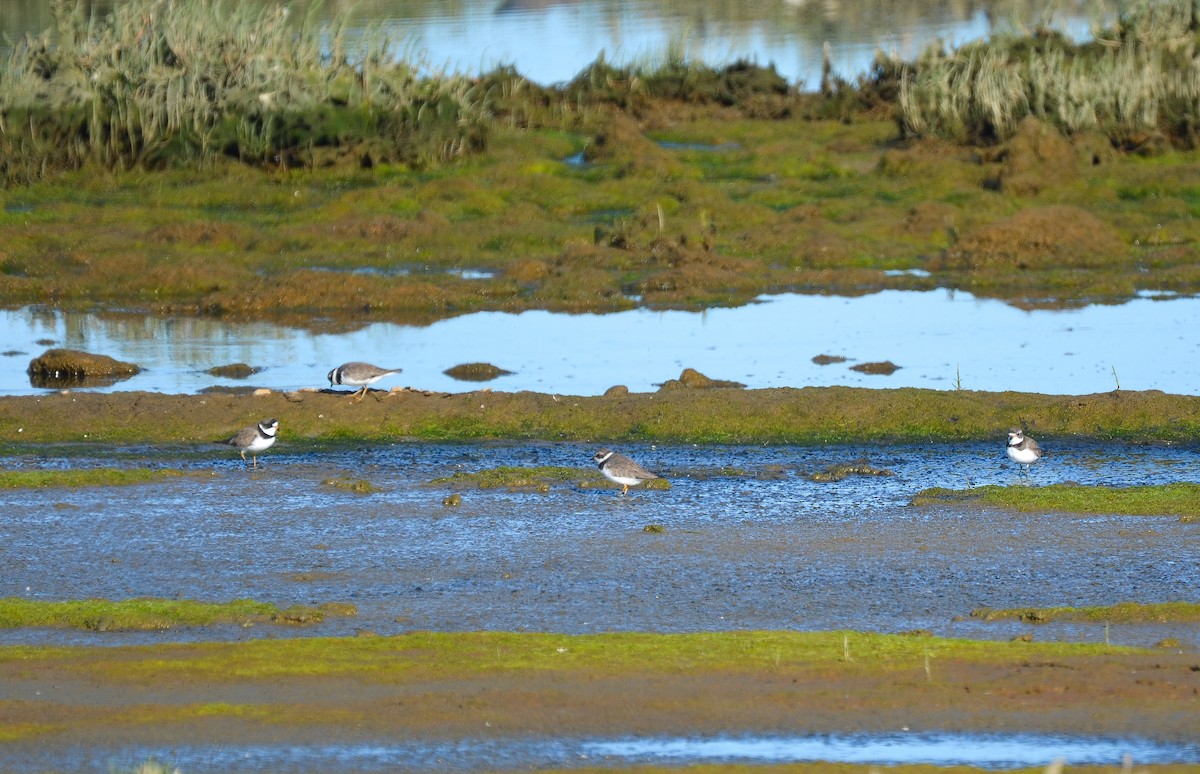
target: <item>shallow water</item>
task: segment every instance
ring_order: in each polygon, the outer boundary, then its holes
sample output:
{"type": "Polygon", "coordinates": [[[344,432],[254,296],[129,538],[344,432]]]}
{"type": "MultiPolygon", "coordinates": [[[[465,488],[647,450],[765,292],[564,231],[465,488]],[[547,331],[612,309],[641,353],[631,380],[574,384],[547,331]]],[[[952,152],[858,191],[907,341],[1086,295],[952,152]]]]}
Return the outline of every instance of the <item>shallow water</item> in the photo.
{"type": "Polygon", "coordinates": [[[1175,394],[1200,395],[1200,299],[1148,295],[1121,305],[1027,311],[960,292],[936,291],[887,291],[856,297],[787,294],[762,298],[757,304],[699,312],[636,310],[611,314],[475,313],[420,327],[378,322],[351,332],[321,333],[262,323],[232,323],[219,320],[62,312],[35,308],[0,312],[0,395],[39,394],[24,371],[31,360],[51,346],[86,350],[137,363],[146,369],[142,374],[102,389],[192,393],[216,385],[251,385],[283,390],[327,386],[325,373],[346,360],[359,359],[405,371],[378,384],[460,393],[480,386],[455,380],[442,372],[461,363],[488,362],[513,372],[485,385],[498,390],[595,395],[618,383],[636,392],[651,391],[689,366],[713,378],[735,380],[754,388],[841,385],[1077,394],[1156,389],[1175,394]],[[246,381],[214,378],[203,371],[236,361],[264,369],[246,381]],[[889,377],[851,371],[853,365],[886,359],[901,367],[889,377]],[[819,366],[811,358],[824,354],[848,358],[845,362],[819,366]]]}
{"type": "MultiPolygon", "coordinates": [[[[9,467],[181,465],[202,475],[132,487],[5,491],[0,494],[0,595],[41,599],[179,597],[218,601],[249,597],[278,604],[354,602],[359,614],[299,630],[268,625],[140,633],[33,630],[0,631],[0,641],[110,644],[420,630],[661,631],[782,629],[902,632],[924,628],[939,635],[1005,639],[1026,631],[1046,640],[1151,644],[1168,635],[1200,645],[1196,625],[1112,626],[983,622],[966,616],[975,608],[1166,602],[1194,598],[1194,579],[1200,576],[1200,530],[1175,518],[1014,513],[993,508],[908,507],[912,494],[925,487],[1019,483],[997,442],[908,446],[756,447],[632,446],[625,450],[672,481],[670,491],[631,491],[555,486],[547,492],[463,489],[459,508],[441,505],[451,487],[433,478],[505,465],[589,466],[593,448],[577,444],[383,445],[332,452],[293,454],[282,440],[251,472],[232,454],[205,449],[120,449],[115,455],[65,449],[5,460],[9,467]],[[895,474],[816,484],[807,474],[862,457],[895,474]],[[321,483],[340,474],[365,478],[385,491],[363,496],[321,483]]],[[[1193,448],[1048,444],[1051,455],[1031,472],[1032,486],[1067,481],[1123,485],[1195,480],[1200,463],[1193,448]]]]}
{"type": "Polygon", "coordinates": [[[1029,734],[987,735],[898,733],[879,735],[860,734],[801,737],[647,738],[610,740],[596,739],[474,739],[440,743],[416,741],[339,744],[222,746],[174,745],[167,749],[143,746],[113,749],[76,748],[51,752],[10,744],[13,755],[6,770],[17,772],[38,771],[49,765],[80,772],[126,770],[147,759],[178,767],[187,772],[268,771],[277,772],[467,771],[653,765],[690,765],[708,763],[771,764],[818,761],[881,765],[924,763],[932,765],[968,765],[986,769],[1006,769],[1045,766],[1059,759],[1070,766],[1184,763],[1200,763],[1200,746],[1139,739],[1084,738],[1029,734]]]}

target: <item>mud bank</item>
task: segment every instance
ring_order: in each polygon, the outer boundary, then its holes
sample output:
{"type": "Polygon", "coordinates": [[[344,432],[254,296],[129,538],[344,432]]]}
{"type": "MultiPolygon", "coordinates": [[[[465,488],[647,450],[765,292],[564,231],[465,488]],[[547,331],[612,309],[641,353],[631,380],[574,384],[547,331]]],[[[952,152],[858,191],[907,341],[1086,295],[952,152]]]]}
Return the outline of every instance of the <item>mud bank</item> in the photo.
{"type": "Polygon", "coordinates": [[[160,646],[145,648],[0,649],[0,692],[14,699],[0,703],[0,730],[10,749],[27,754],[32,745],[168,744],[179,739],[214,745],[343,743],[408,738],[455,740],[517,738],[554,731],[555,737],[611,737],[672,734],[881,732],[898,730],[1023,731],[1195,741],[1198,663],[1195,654],[1006,643],[982,644],[932,638],[835,633],[736,633],[680,636],[620,635],[576,636],[491,633],[449,635],[418,633],[396,637],[160,646]]]}
{"type": "Polygon", "coordinates": [[[358,402],[347,392],[296,392],[247,395],[183,395],[73,392],[0,398],[0,443],[16,448],[47,443],[206,444],[267,416],[280,419],[280,445],[371,441],[488,439],[820,444],[860,441],[938,441],[1001,438],[1009,427],[1020,425],[1037,438],[1067,437],[1189,443],[1200,433],[1200,397],[1124,391],[1078,396],[911,389],[882,390],[842,387],[791,389],[687,389],[590,397],[500,392],[433,393],[407,390],[374,391],[358,402]]]}

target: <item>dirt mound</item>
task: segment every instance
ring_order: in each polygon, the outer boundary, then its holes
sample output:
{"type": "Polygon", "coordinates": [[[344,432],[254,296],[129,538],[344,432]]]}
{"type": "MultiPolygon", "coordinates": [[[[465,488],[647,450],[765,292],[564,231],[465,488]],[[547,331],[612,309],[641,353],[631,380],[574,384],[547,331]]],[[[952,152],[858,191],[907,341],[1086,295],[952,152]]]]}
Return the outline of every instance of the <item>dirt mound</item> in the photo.
{"type": "Polygon", "coordinates": [[[1114,256],[1126,254],[1127,247],[1112,228],[1095,216],[1077,207],[1055,205],[1025,209],[1008,218],[971,230],[934,262],[934,268],[970,270],[1007,268],[1028,269],[1079,268],[1096,268],[1112,264],[1114,256]]]}
{"type": "Polygon", "coordinates": [[[1079,152],[1057,129],[1034,118],[1026,118],[1020,125],[1016,135],[1004,145],[994,158],[1001,163],[996,176],[989,185],[1010,194],[1021,196],[1032,196],[1049,186],[1074,179],[1079,176],[1079,152]]]}
{"type": "Polygon", "coordinates": [[[27,370],[32,384],[37,387],[63,387],[86,383],[112,382],[133,376],[140,372],[141,368],[135,364],[120,361],[105,355],[99,355],[71,349],[51,349],[31,361],[27,370]]]}
{"type": "Polygon", "coordinates": [[[667,178],[680,173],[679,165],[669,152],[659,144],[646,137],[636,120],[622,113],[612,114],[606,123],[594,136],[584,151],[584,159],[589,163],[608,163],[618,165],[624,175],[637,171],[667,178]]]}
{"type": "Polygon", "coordinates": [[[726,388],[741,389],[747,385],[736,381],[713,379],[692,368],[685,368],[677,379],[669,380],[660,385],[660,390],[686,389],[707,389],[726,388]]]}

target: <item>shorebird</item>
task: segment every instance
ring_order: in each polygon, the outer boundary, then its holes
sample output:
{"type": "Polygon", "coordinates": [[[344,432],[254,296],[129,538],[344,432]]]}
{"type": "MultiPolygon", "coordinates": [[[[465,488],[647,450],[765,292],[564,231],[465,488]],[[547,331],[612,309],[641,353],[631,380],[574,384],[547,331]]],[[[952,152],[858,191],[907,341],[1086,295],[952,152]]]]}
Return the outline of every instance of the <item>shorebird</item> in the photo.
{"type": "Polygon", "coordinates": [[[1043,457],[1044,453],[1034,439],[1026,436],[1021,428],[1012,428],[1008,433],[1006,451],[1009,458],[1024,468],[1024,473],[1028,478],[1030,465],[1036,462],[1043,457]]]}
{"type": "Polygon", "coordinates": [[[361,387],[357,394],[357,399],[361,400],[370,386],[382,378],[393,374],[400,373],[402,369],[384,369],[368,363],[355,361],[346,363],[330,371],[327,376],[331,385],[343,385],[361,387]]]}
{"type": "Polygon", "coordinates": [[[271,418],[241,429],[231,437],[219,442],[238,448],[244,462],[247,451],[252,454],[252,467],[257,468],[257,454],[271,447],[275,441],[279,424],[277,419],[271,418]]]}
{"type": "Polygon", "coordinates": [[[596,452],[593,458],[603,475],[608,479],[622,486],[622,495],[627,494],[629,487],[641,484],[647,481],[660,478],[660,476],[646,470],[636,462],[627,456],[617,453],[605,448],[596,452]]]}

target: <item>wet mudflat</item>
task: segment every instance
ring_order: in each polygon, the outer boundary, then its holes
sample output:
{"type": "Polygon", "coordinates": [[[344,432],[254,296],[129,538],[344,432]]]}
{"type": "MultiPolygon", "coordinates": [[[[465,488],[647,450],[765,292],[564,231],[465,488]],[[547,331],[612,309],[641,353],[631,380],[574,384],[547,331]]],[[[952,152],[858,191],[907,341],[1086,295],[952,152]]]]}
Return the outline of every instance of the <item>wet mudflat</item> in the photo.
{"type": "MultiPolygon", "coordinates": [[[[669,491],[618,491],[566,482],[543,492],[432,484],[437,478],[507,465],[575,466],[587,477],[593,446],[581,444],[393,444],[291,454],[283,443],[265,455],[258,471],[207,447],[125,447],[59,458],[33,454],[6,459],[9,468],[128,465],[177,467],[196,474],[138,486],[1,492],[0,595],[42,599],[174,597],[219,601],[248,597],[281,605],[349,601],[359,614],[303,628],[230,626],[158,632],[0,630],[0,643],[118,644],[413,631],[548,631],[572,634],[613,631],[836,630],[891,632],[926,630],[941,635],[1002,640],[1031,631],[1036,639],[1149,645],[1172,636],[1193,647],[1200,639],[1194,624],[1112,626],[986,622],[968,617],[973,608],[1163,602],[1191,598],[1200,569],[1200,536],[1195,525],[1169,518],[1022,513],[975,507],[908,507],[909,498],[921,488],[1019,483],[1018,472],[1003,456],[1002,440],[994,443],[823,447],[627,446],[622,449],[672,481],[669,491]],[[894,474],[820,483],[808,477],[828,466],[863,459],[894,474]],[[324,482],[340,477],[367,480],[380,491],[362,495],[324,482]],[[456,508],[442,504],[455,491],[463,498],[456,508]]],[[[1054,445],[1051,457],[1033,469],[1030,486],[1070,481],[1121,486],[1195,480],[1200,464],[1193,448],[1082,443],[1054,445]]]]}

